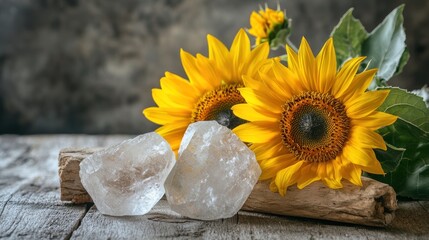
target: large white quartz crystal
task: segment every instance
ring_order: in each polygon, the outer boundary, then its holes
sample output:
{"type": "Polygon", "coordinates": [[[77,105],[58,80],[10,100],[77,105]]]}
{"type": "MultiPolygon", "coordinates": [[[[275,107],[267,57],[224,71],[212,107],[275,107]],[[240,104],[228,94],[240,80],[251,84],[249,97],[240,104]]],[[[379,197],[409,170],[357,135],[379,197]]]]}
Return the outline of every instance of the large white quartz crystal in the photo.
{"type": "Polygon", "coordinates": [[[80,176],[82,184],[93,200],[97,208],[101,213],[114,216],[135,215],[142,215],[148,212],[161,198],[165,194],[164,183],[175,163],[175,156],[170,146],[159,134],[151,132],[123,142],[118,145],[109,148],[96,153],[84,159],[80,164],[80,176]]]}
{"type": "Polygon", "coordinates": [[[171,207],[171,209],[182,215],[192,218],[206,220],[211,220],[231,217],[237,213],[248,197],[261,174],[261,170],[255,158],[255,154],[230,130],[214,121],[202,121],[191,124],[186,131],[181,143],[179,151],[179,157],[176,164],[165,183],[166,193],[167,199],[171,207]]]}

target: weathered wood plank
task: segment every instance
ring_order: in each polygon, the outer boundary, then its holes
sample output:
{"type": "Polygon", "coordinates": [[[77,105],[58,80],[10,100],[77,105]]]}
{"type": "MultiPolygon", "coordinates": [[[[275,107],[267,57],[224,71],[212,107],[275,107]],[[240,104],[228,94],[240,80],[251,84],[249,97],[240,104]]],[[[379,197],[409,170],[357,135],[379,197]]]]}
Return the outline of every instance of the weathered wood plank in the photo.
{"type": "Polygon", "coordinates": [[[21,183],[21,181],[25,180],[26,176],[22,176],[15,171],[16,167],[20,167],[25,165],[28,160],[27,155],[30,150],[31,149],[29,145],[16,142],[14,138],[5,138],[0,140],[0,201],[6,198],[10,198],[13,193],[18,190],[21,183]]]}
{"type": "Polygon", "coordinates": [[[233,218],[210,222],[188,219],[171,211],[164,199],[148,214],[144,216],[119,218],[115,217],[103,216],[93,207],[83,216],[85,205],[73,205],[60,202],[59,197],[59,180],[57,176],[57,163],[58,151],[62,148],[71,146],[82,147],[108,146],[130,137],[80,136],[34,136],[28,137],[0,136],[0,206],[4,206],[0,212],[0,238],[11,239],[34,239],[43,238],[62,239],[70,237],[74,239],[149,239],[170,238],[187,239],[191,238],[224,239],[340,239],[348,238],[357,239],[429,239],[429,201],[411,202],[400,201],[395,220],[387,228],[377,228],[367,227],[294,217],[284,217],[258,213],[240,212],[233,218]]]}
{"type": "Polygon", "coordinates": [[[398,235],[402,235],[407,236],[411,235],[420,236],[426,236],[426,239],[429,239],[429,213],[420,205],[418,201],[400,201],[399,204],[399,208],[396,214],[398,219],[392,223],[392,224],[388,229],[388,231],[393,232],[398,235]],[[400,232],[402,234],[397,234],[400,232]]]}
{"type": "Polygon", "coordinates": [[[89,145],[96,146],[115,143],[121,141],[125,137],[114,137],[106,138],[102,136],[95,137],[81,136],[33,136],[29,137],[7,136],[0,136],[0,238],[11,239],[68,239],[88,210],[86,205],[70,205],[59,200],[59,181],[57,171],[57,165],[58,151],[65,146],[85,146],[89,145]]]}
{"type": "Polygon", "coordinates": [[[106,239],[149,239],[170,238],[179,239],[202,238],[206,238],[208,233],[211,232],[211,237],[222,238],[222,234],[228,237],[237,222],[234,217],[229,219],[214,221],[202,221],[186,218],[170,210],[166,200],[161,200],[149,213],[143,216],[114,217],[102,215],[97,211],[95,206],[91,208],[82,221],[81,225],[73,234],[71,239],[96,239],[102,236],[106,239]]]}
{"type": "Polygon", "coordinates": [[[15,192],[7,203],[0,217],[0,238],[19,239],[63,239],[69,237],[85,214],[86,212],[86,205],[77,205],[71,206],[63,203],[58,200],[58,188],[45,188],[32,184],[28,184],[20,187],[19,191],[15,192]]]}
{"type": "Polygon", "coordinates": [[[420,205],[429,213],[429,201],[420,201],[420,205]]]}
{"type": "Polygon", "coordinates": [[[363,239],[427,239],[429,236],[429,228],[425,219],[428,219],[428,215],[420,212],[423,210],[417,206],[418,202],[400,202],[397,216],[391,225],[385,228],[379,228],[342,224],[321,220],[307,219],[292,217],[284,217],[280,218],[276,216],[264,215],[257,215],[253,213],[246,213],[240,212],[238,218],[238,223],[240,231],[250,233],[253,239],[262,239],[269,235],[269,239],[363,239]]]}
{"type": "Polygon", "coordinates": [[[25,154],[30,150],[30,146],[23,144],[18,144],[14,141],[0,141],[0,216],[2,215],[5,209],[6,205],[10,200],[12,196],[19,188],[22,184],[23,178],[14,174],[13,175],[5,173],[6,168],[10,168],[16,165],[20,165],[25,158],[25,154]]]}
{"type": "Polygon", "coordinates": [[[358,239],[424,239],[429,237],[429,228],[421,217],[428,217],[424,213],[420,215],[417,213],[422,211],[417,202],[406,202],[400,203],[399,215],[404,217],[396,219],[391,226],[384,228],[377,228],[343,224],[327,221],[293,217],[288,217],[255,213],[241,211],[233,218],[214,221],[200,221],[183,217],[172,211],[165,200],[161,200],[147,215],[134,217],[113,217],[100,214],[94,205],[84,218],[81,225],[72,235],[72,239],[158,239],[162,238],[181,239],[199,238],[204,239],[343,239],[347,238],[358,239]]]}

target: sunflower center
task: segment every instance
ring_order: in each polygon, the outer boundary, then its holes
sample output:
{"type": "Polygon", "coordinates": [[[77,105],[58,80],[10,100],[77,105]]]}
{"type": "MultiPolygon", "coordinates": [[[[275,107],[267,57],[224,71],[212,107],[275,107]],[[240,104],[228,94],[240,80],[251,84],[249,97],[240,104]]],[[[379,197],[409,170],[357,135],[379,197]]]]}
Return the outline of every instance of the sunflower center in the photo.
{"type": "Polygon", "coordinates": [[[198,102],[192,114],[192,118],[191,122],[203,121],[212,120],[216,120],[220,124],[229,128],[232,129],[246,121],[240,118],[239,118],[232,113],[231,107],[237,104],[242,103],[246,103],[244,99],[241,95],[237,88],[243,87],[243,84],[224,84],[219,87],[213,90],[208,92],[201,97],[198,102]]]}
{"type": "Polygon", "coordinates": [[[318,109],[313,109],[309,106],[296,113],[296,116],[293,121],[292,125],[298,126],[292,129],[292,134],[296,136],[300,136],[308,141],[315,142],[323,140],[326,136],[328,130],[327,121],[323,113],[319,112],[318,109]]]}
{"type": "Polygon", "coordinates": [[[290,101],[285,103],[282,107],[282,117],[280,122],[282,142],[297,158],[313,162],[325,162],[336,158],[341,152],[349,136],[350,126],[350,120],[347,115],[343,104],[337,99],[327,93],[310,92],[306,92],[292,98],[290,101]]]}

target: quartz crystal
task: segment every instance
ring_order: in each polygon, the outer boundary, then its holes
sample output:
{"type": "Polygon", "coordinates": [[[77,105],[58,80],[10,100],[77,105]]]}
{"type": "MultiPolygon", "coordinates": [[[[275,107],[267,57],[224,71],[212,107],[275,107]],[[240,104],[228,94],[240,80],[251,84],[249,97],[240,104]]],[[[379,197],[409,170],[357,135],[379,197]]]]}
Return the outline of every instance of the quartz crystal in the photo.
{"type": "Polygon", "coordinates": [[[148,212],[161,198],[165,194],[164,183],[175,163],[175,156],[170,146],[159,134],[153,132],[138,136],[133,139],[127,140],[117,145],[93,154],[83,160],[80,164],[80,176],[82,184],[93,200],[97,208],[101,213],[114,216],[135,215],[142,215],[148,212]]]}
{"type": "Polygon", "coordinates": [[[232,131],[225,127],[220,125],[215,121],[201,121],[189,125],[182,140],[179,151],[179,157],[177,162],[165,183],[166,193],[167,198],[172,210],[182,215],[192,218],[206,220],[211,220],[231,217],[237,213],[249,196],[261,173],[261,170],[257,162],[254,154],[232,131]]]}

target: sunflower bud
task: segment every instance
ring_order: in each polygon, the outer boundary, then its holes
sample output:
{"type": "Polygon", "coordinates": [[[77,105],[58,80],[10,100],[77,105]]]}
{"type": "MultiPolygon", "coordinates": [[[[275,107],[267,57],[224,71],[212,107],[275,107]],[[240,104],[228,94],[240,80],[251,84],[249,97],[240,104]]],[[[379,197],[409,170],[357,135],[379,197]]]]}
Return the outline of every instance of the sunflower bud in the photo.
{"type": "Polygon", "coordinates": [[[271,9],[266,6],[265,5],[265,9],[258,10],[260,12],[253,11],[250,17],[250,22],[251,28],[247,31],[256,38],[256,45],[265,42],[269,42],[271,48],[276,49],[280,46],[285,46],[288,37],[291,31],[291,20],[287,19],[285,11],[281,11],[278,6],[277,10],[271,9]]]}

